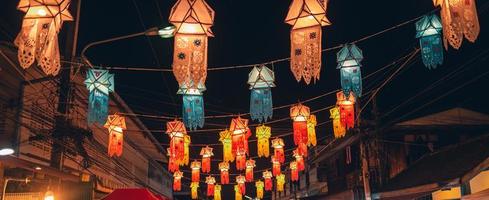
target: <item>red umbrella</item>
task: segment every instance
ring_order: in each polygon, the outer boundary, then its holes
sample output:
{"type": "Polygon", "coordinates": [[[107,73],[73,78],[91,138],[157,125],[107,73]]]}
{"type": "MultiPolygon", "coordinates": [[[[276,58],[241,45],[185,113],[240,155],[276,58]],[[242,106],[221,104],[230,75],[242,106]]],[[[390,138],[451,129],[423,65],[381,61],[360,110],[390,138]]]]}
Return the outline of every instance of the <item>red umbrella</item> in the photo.
{"type": "Polygon", "coordinates": [[[134,188],[130,189],[117,189],[102,199],[103,200],[161,200],[166,198],[162,198],[159,196],[154,194],[147,189],[141,188],[134,188]]]}

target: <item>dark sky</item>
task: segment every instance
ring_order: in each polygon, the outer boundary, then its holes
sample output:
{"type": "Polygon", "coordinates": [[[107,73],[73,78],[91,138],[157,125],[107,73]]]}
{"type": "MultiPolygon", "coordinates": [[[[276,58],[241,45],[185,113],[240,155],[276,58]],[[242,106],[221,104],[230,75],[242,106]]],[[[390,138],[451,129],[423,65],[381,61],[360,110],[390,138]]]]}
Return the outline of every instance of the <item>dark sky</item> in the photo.
{"type": "MultiPolygon", "coordinates": [[[[449,49],[445,54],[445,63],[436,70],[429,70],[423,66],[418,55],[413,64],[407,66],[378,93],[378,107],[382,115],[409,98],[415,95],[446,75],[454,72],[455,77],[443,81],[436,87],[417,97],[388,116],[382,118],[386,124],[400,117],[406,119],[452,107],[460,106],[488,113],[487,96],[489,76],[483,77],[430,104],[425,104],[445,94],[488,70],[488,38],[489,2],[478,0],[478,4],[481,33],[475,44],[464,41],[460,50],[449,49]],[[402,116],[416,108],[420,109],[407,116],[402,116]]],[[[289,56],[289,25],[284,23],[290,1],[284,0],[207,0],[216,13],[213,31],[216,37],[209,39],[209,68],[216,67],[264,62],[289,56]]],[[[409,0],[403,1],[381,0],[371,1],[349,0],[331,0],[328,5],[328,18],[334,24],[323,28],[323,49],[359,39],[434,10],[431,0],[409,0]]],[[[175,0],[84,0],[82,4],[79,40],[79,49],[91,42],[112,37],[139,32],[154,26],[163,27],[168,25],[168,15],[175,0]]],[[[181,113],[181,96],[176,95],[177,83],[172,73],[123,71],[113,71],[116,75],[116,91],[123,97],[136,113],[173,116],[181,113]]],[[[156,37],[139,37],[92,48],[86,55],[96,65],[171,69],[173,40],[156,37]]],[[[227,113],[247,113],[249,109],[249,91],[246,82],[250,68],[209,72],[206,84],[208,89],[205,93],[206,115],[212,115],[227,113]]],[[[336,50],[323,53],[323,65],[320,82],[306,86],[303,82],[297,83],[291,74],[288,61],[274,64],[277,88],[272,89],[274,104],[279,106],[307,99],[340,88],[339,73],[336,67],[336,50]]],[[[418,47],[414,24],[410,23],[397,29],[375,37],[357,44],[364,54],[362,73],[367,75],[418,47]]],[[[0,41],[12,41],[20,27],[22,13],[15,10],[18,0],[3,0],[0,7],[0,41]]],[[[364,92],[376,87],[400,66],[395,65],[364,81],[364,92]]],[[[217,132],[192,134],[193,143],[217,143],[217,132]]],[[[335,104],[334,94],[307,104],[313,111],[335,104]]],[[[291,131],[290,120],[272,125],[273,136],[291,131]]],[[[164,130],[164,121],[145,118],[145,122],[151,130],[164,130]]],[[[318,139],[332,135],[331,125],[318,127],[318,139]]],[[[274,113],[274,119],[288,117],[288,109],[281,109],[274,113]]],[[[270,167],[268,159],[258,159],[257,170],[270,167]]],[[[330,114],[326,111],[317,114],[319,122],[328,120],[330,114]]],[[[218,124],[229,124],[230,118],[207,121],[218,124]]],[[[163,143],[168,143],[167,136],[159,131],[156,135],[163,143]]],[[[222,159],[221,147],[215,147],[215,158],[222,159]]],[[[256,143],[251,143],[251,155],[256,156],[256,143]]],[[[196,158],[201,147],[194,147],[192,157],[196,158]]],[[[214,174],[218,172],[216,161],[212,166],[214,174]]],[[[232,195],[229,185],[222,190],[232,195]]],[[[221,128],[213,125],[204,128],[221,128]]],[[[370,105],[364,112],[370,112],[370,105]]]]}

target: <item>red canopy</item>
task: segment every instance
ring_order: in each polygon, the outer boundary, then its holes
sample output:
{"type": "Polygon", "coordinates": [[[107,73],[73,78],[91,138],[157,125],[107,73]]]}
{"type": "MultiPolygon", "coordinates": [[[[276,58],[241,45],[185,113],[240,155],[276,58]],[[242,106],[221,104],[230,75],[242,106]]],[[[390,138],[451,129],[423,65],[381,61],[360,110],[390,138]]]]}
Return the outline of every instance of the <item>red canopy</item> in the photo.
{"type": "Polygon", "coordinates": [[[102,199],[103,200],[163,200],[167,198],[165,198],[154,194],[147,189],[141,188],[134,188],[130,189],[117,189],[113,191],[113,192],[102,199]]]}

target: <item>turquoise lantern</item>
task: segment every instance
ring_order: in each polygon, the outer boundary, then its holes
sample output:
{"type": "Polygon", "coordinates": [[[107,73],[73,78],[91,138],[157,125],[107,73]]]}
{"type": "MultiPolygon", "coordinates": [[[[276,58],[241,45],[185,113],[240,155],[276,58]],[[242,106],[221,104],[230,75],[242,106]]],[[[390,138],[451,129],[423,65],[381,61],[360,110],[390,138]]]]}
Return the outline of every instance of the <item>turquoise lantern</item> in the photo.
{"type": "Polygon", "coordinates": [[[344,94],[350,94],[350,90],[354,93],[356,97],[360,97],[362,94],[362,79],[360,67],[361,67],[361,63],[360,63],[363,59],[363,54],[361,50],[354,44],[346,44],[337,54],[337,60],[338,64],[337,69],[340,69],[341,86],[344,94]]]}
{"type": "Polygon", "coordinates": [[[183,84],[179,89],[177,93],[183,95],[183,119],[185,126],[194,131],[197,127],[202,128],[204,125],[204,109],[203,92],[207,89],[203,83],[198,83],[197,88],[193,87],[189,87],[189,85],[195,85],[193,84],[183,84]]]}
{"type": "Polygon", "coordinates": [[[271,87],[275,87],[274,80],[274,72],[264,65],[257,67],[255,66],[249,74],[248,83],[250,86],[251,93],[250,102],[250,113],[252,120],[257,120],[260,122],[266,121],[272,118],[273,110],[271,87]]]}
{"type": "Polygon", "coordinates": [[[442,25],[438,16],[434,14],[430,14],[432,15],[427,15],[423,16],[420,20],[416,22],[416,38],[419,38],[422,56],[422,60],[425,66],[430,69],[435,69],[438,65],[442,65],[443,61],[443,52],[441,35],[442,29],[442,25]]]}
{"type": "Polygon", "coordinates": [[[84,82],[89,92],[88,109],[88,123],[91,124],[96,122],[101,125],[105,124],[107,119],[109,106],[109,93],[114,91],[114,75],[110,74],[108,70],[94,69],[88,69],[87,74],[87,78],[84,82]]]}

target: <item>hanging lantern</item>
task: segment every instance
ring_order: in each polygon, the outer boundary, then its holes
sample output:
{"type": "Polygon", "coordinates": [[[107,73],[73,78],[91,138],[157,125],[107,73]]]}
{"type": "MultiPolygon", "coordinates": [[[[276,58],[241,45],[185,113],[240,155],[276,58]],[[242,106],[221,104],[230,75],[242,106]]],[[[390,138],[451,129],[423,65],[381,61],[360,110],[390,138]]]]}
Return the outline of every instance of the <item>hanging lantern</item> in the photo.
{"type": "Polygon", "coordinates": [[[293,155],[296,160],[294,161],[297,163],[297,167],[299,171],[303,171],[305,169],[305,165],[303,156],[299,153],[298,149],[297,149],[293,151],[293,155]]]}
{"type": "Polygon", "coordinates": [[[204,110],[203,93],[206,89],[204,84],[201,82],[195,87],[190,87],[190,85],[185,84],[180,86],[179,91],[178,89],[177,94],[182,94],[183,99],[182,110],[183,120],[186,126],[191,130],[195,130],[197,127],[202,128],[204,124],[204,110]]]}
{"type": "Polygon", "coordinates": [[[228,130],[225,130],[220,132],[220,139],[218,139],[222,142],[223,146],[223,161],[228,162],[233,162],[235,158],[234,158],[233,154],[232,141],[232,132],[228,130]]]}
{"type": "Polygon", "coordinates": [[[361,97],[362,93],[362,87],[361,64],[360,62],[363,60],[363,54],[361,50],[354,44],[346,44],[337,54],[337,60],[338,64],[337,69],[340,69],[340,73],[341,83],[342,89],[345,94],[350,94],[352,91],[357,97],[361,97]]]}
{"type": "Polygon", "coordinates": [[[292,161],[291,163],[290,161],[290,167],[291,177],[291,181],[298,181],[298,165],[296,161],[292,161]]]}
{"type": "Polygon", "coordinates": [[[169,158],[175,163],[179,165],[184,163],[185,161],[185,138],[187,134],[187,132],[184,125],[181,121],[175,120],[174,121],[170,121],[166,123],[167,128],[166,132],[170,138],[170,144],[168,154],[169,152],[169,158]]]}
{"type": "Polygon", "coordinates": [[[246,189],[245,184],[246,178],[244,176],[240,175],[238,176],[236,176],[236,182],[240,190],[240,194],[245,195],[246,193],[246,189]]]}
{"type": "Polygon", "coordinates": [[[258,156],[259,157],[269,157],[269,147],[270,149],[269,139],[271,135],[271,127],[263,125],[256,127],[257,146],[258,156]]]}
{"type": "Polygon", "coordinates": [[[298,82],[303,78],[307,85],[312,79],[315,81],[319,79],[321,67],[321,54],[322,50],[321,43],[321,26],[326,26],[331,24],[326,17],[326,7],[318,0],[293,0],[288,12],[285,22],[293,26],[290,34],[291,46],[291,70],[298,82]]]}
{"type": "Polygon", "coordinates": [[[297,145],[302,144],[300,143],[306,144],[308,143],[308,139],[307,120],[310,115],[310,111],[309,107],[303,105],[299,103],[299,104],[292,106],[290,110],[290,117],[292,118],[293,122],[294,139],[294,143],[297,145]]]}
{"type": "Polygon", "coordinates": [[[333,129],[334,134],[335,138],[341,138],[345,136],[346,134],[346,128],[341,121],[340,114],[340,108],[337,106],[334,107],[330,109],[330,118],[332,119],[333,129]]]}
{"type": "Polygon", "coordinates": [[[214,186],[214,200],[221,200],[221,185],[217,184],[214,186]]]}
{"type": "Polygon", "coordinates": [[[277,191],[279,192],[283,192],[284,190],[285,179],[285,175],[283,174],[281,174],[277,176],[276,177],[277,191]]]}
{"type": "Polygon", "coordinates": [[[214,196],[215,190],[215,185],[214,185],[216,182],[214,177],[210,176],[208,176],[207,178],[206,176],[207,190],[207,196],[214,196]]]}
{"type": "Polygon", "coordinates": [[[167,154],[169,159],[168,164],[168,171],[171,172],[175,172],[179,170],[179,165],[177,161],[171,156],[171,149],[169,148],[167,148],[167,153],[169,154],[167,154]]]}
{"type": "Polygon", "coordinates": [[[263,176],[264,180],[265,188],[266,191],[271,191],[273,187],[272,177],[272,173],[269,171],[267,170],[263,172],[263,176]]]}
{"type": "Polygon", "coordinates": [[[198,161],[193,161],[191,164],[192,181],[193,182],[199,182],[200,180],[200,175],[201,163],[198,161]]]}
{"type": "Polygon", "coordinates": [[[200,154],[202,157],[202,172],[205,173],[210,172],[211,164],[211,156],[213,156],[214,155],[212,151],[213,151],[213,148],[207,146],[203,148],[202,147],[200,154]]]}
{"type": "Polygon", "coordinates": [[[250,159],[246,161],[246,166],[245,177],[247,182],[252,182],[254,178],[253,174],[253,170],[256,165],[255,162],[256,164],[255,160],[251,159],[250,159]]]}
{"type": "Polygon", "coordinates": [[[311,114],[308,119],[307,122],[308,141],[307,145],[310,146],[316,146],[317,143],[316,138],[316,132],[315,128],[317,124],[316,116],[311,114]]]}
{"type": "Polygon", "coordinates": [[[238,150],[236,157],[236,169],[239,170],[244,170],[246,167],[246,153],[243,149],[239,149],[241,150],[238,150]]]}
{"type": "Polygon", "coordinates": [[[221,184],[229,184],[229,169],[230,167],[228,162],[220,162],[219,165],[219,170],[221,171],[220,176],[221,174],[221,184]]]}
{"type": "Polygon", "coordinates": [[[272,165],[272,170],[273,176],[277,176],[281,174],[281,164],[279,160],[274,156],[273,155],[271,159],[272,165]]]}
{"type": "Polygon", "coordinates": [[[240,187],[238,185],[234,185],[235,195],[235,200],[242,200],[242,196],[240,187]]]}
{"type": "Polygon", "coordinates": [[[232,132],[232,146],[233,154],[237,155],[238,150],[243,150],[247,155],[248,151],[248,139],[251,135],[251,131],[248,127],[248,119],[244,119],[240,117],[232,119],[229,130],[230,131],[232,132]]]}
{"type": "Polygon", "coordinates": [[[89,92],[88,109],[88,123],[91,124],[96,122],[100,124],[105,124],[108,115],[109,103],[109,93],[114,91],[114,75],[109,73],[107,70],[103,70],[87,69],[87,78],[84,82],[89,92]]]}
{"type": "Polygon", "coordinates": [[[350,92],[350,94],[347,98],[342,91],[341,91],[337,93],[337,104],[339,108],[340,114],[340,120],[343,126],[347,129],[353,128],[354,127],[355,119],[355,111],[354,109],[355,99],[354,95],[350,92]]]}
{"type": "Polygon", "coordinates": [[[438,65],[442,65],[443,61],[443,53],[441,36],[442,30],[442,26],[440,20],[438,16],[434,14],[429,14],[431,15],[426,15],[418,21],[416,23],[416,38],[419,38],[421,50],[422,60],[425,66],[429,69],[435,69],[438,65]]]}
{"type": "Polygon", "coordinates": [[[275,87],[274,80],[274,72],[268,68],[264,65],[257,67],[255,66],[249,74],[248,84],[250,85],[251,94],[250,103],[250,113],[252,120],[258,120],[259,122],[266,121],[272,118],[273,111],[272,106],[273,108],[272,100],[271,87],[275,87]]]}
{"type": "Polygon", "coordinates": [[[124,117],[117,114],[113,114],[115,115],[109,115],[107,119],[107,123],[103,126],[108,129],[109,135],[108,153],[110,157],[115,156],[113,155],[121,157],[123,149],[123,132],[126,128],[125,118],[124,117]]]}
{"type": "Polygon", "coordinates": [[[173,186],[173,191],[181,191],[181,179],[183,176],[183,172],[177,171],[175,171],[173,175],[174,179],[173,186]]]}
{"type": "Polygon", "coordinates": [[[280,163],[284,163],[285,159],[284,150],[284,143],[283,139],[279,138],[276,138],[272,140],[272,146],[274,149],[274,156],[280,163]]]}
{"type": "Polygon", "coordinates": [[[37,60],[38,65],[42,68],[43,72],[49,75],[57,75],[60,70],[60,57],[58,41],[58,34],[64,21],[72,21],[73,19],[69,11],[70,0],[52,0],[48,1],[32,0],[20,0],[17,9],[26,13],[23,19],[22,28],[15,40],[14,43],[18,48],[18,59],[21,66],[25,69],[29,67],[37,60]]]}
{"type": "Polygon", "coordinates": [[[191,190],[191,198],[194,199],[198,199],[198,192],[199,182],[191,182],[191,186],[190,184],[191,190]]]}
{"type": "Polygon", "coordinates": [[[189,148],[191,141],[191,139],[189,135],[185,135],[184,138],[184,159],[182,163],[180,164],[183,165],[188,165],[189,163],[189,148]]]}
{"type": "Polygon", "coordinates": [[[259,199],[263,199],[264,193],[264,182],[259,180],[255,182],[256,192],[258,200],[259,199]]]}
{"type": "Polygon", "coordinates": [[[448,42],[453,48],[457,49],[461,46],[464,36],[471,42],[475,42],[478,36],[480,31],[480,27],[478,19],[478,15],[475,2],[474,0],[433,0],[435,6],[441,6],[441,17],[443,25],[443,32],[445,48],[448,49],[448,42]]]}

